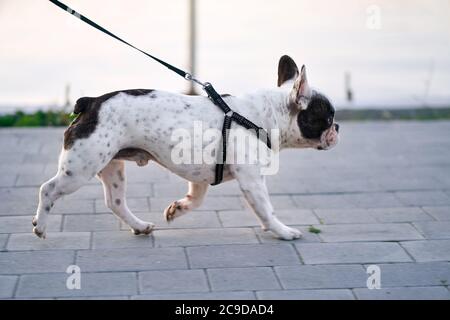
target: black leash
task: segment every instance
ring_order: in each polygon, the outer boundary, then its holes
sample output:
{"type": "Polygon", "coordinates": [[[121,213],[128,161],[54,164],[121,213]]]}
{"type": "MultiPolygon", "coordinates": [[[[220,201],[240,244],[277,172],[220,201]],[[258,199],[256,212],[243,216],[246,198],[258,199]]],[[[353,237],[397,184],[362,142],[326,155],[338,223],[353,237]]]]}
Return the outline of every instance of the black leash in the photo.
{"type": "Polygon", "coordinates": [[[247,129],[251,129],[255,130],[257,137],[263,141],[271,149],[271,144],[269,134],[264,129],[256,125],[230,108],[209,82],[203,83],[196,79],[189,73],[182,70],[146,52],[138,48],[109,31],[61,2],[56,0],[48,0],[52,3],[81,20],[89,25],[140,52],[176,73],[188,81],[192,81],[202,86],[203,90],[207,93],[209,99],[225,113],[224,121],[222,129],[222,148],[221,152],[222,156],[222,161],[216,164],[215,177],[215,182],[211,185],[216,185],[222,183],[224,166],[226,160],[226,150],[229,130],[233,121],[247,129]],[[264,132],[264,136],[259,135],[260,130],[264,132]]]}

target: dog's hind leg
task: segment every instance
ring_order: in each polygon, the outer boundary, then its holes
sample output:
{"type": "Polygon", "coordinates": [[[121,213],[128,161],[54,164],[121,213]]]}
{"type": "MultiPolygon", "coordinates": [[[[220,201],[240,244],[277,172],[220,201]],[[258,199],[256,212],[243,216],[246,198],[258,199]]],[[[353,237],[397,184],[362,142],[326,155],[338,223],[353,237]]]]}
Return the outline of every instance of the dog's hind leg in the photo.
{"type": "Polygon", "coordinates": [[[150,234],[154,227],[154,224],[143,221],[136,217],[129,209],[126,202],[126,187],[125,166],[123,160],[111,160],[107,166],[98,173],[98,177],[102,182],[104,189],[104,193],[106,206],[112,210],[112,212],[128,225],[130,226],[134,234],[150,234]]]}
{"type": "Polygon", "coordinates": [[[178,217],[194,209],[199,207],[202,203],[207,191],[208,187],[208,183],[199,183],[189,182],[189,188],[188,192],[185,197],[181,199],[174,202],[165,209],[164,213],[165,219],[169,222],[178,217]]]}
{"type": "Polygon", "coordinates": [[[88,170],[83,170],[81,166],[75,164],[76,161],[70,152],[63,151],[60,157],[58,173],[54,177],[41,185],[39,192],[39,203],[36,215],[32,218],[33,231],[38,237],[45,238],[46,236],[47,218],[56,200],[60,198],[61,196],[71,194],[88,182],[94,175],[95,169],[92,168],[97,164],[92,162],[88,170]]]}

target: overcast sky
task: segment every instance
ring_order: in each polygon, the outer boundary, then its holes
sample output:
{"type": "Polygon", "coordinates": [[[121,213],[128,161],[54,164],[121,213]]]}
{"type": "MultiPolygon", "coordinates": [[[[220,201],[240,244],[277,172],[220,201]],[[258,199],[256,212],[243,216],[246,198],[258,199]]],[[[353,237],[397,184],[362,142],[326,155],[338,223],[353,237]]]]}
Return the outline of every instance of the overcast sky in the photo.
{"type": "MultiPolygon", "coordinates": [[[[311,85],[321,90],[340,106],[344,104],[344,72],[351,71],[356,105],[402,105],[421,104],[425,98],[429,103],[450,104],[450,0],[342,0],[267,0],[198,0],[198,77],[213,83],[218,90],[236,95],[261,88],[275,86],[278,58],[285,53],[291,55],[299,65],[306,64],[311,85]],[[426,91],[427,80],[430,84],[427,96],[426,91]]],[[[64,86],[70,82],[72,100],[84,95],[96,96],[114,90],[132,88],[152,88],[176,91],[184,91],[187,85],[183,80],[142,55],[82,23],[45,0],[0,0],[0,106],[20,105],[41,105],[64,102],[64,86]]],[[[67,4],[136,45],[182,68],[187,67],[187,34],[188,0],[97,0],[62,0],[67,4]]]]}

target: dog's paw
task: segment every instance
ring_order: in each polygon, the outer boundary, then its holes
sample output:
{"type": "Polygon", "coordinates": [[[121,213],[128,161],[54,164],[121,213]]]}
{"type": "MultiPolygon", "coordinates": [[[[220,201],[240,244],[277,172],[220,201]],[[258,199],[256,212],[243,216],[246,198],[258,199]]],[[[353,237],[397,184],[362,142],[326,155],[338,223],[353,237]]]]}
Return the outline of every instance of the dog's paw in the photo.
{"type": "Polygon", "coordinates": [[[33,216],[32,220],[32,224],[35,228],[37,225],[37,220],[36,216],[33,216]]]}
{"type": "Polygon", "coordinates": [[[172,221],[177,217],[178,217],[184,214],[188,210],[187,206],[185,206],[180,202],[182,201],[175,201],[165,209],[164,214],[164,216],[167,222],[171,222],[172,221]]]}
{"type": "Polygon", "coordinates": [[[277,230],[272,230],[279,239],[286,240],[293,240],[298,239],[302,237],[302,232],[297,229],[286,226],[281,227],[283,228],[277,228],[277,230]]]}
{"type": "Polygon", "coordinates": [[[45,225],[44,227],[40,226],[42,227],[35,226],[34,228],[33,226],[33,233],[40,238],[45,239],[46,237],[46,229],[45,225]]]}
{"type": "Polygon", "coordinates": [[[153,230],[155,226],[153,223],[147,223],[144,227],[137,229],[132,229],[133,234],[136,235],[141,235],[141,234],[145,235],[149,235],[153,230]]]}
{"type": "Polygon", "coordinates": [[[46,237],[46,225],[44,224],[39,224],[39,222],[36,216],[35,215],[32,219],[33,231],[33,233],[39,237],[40,238],[45,239],[46,237]]]}

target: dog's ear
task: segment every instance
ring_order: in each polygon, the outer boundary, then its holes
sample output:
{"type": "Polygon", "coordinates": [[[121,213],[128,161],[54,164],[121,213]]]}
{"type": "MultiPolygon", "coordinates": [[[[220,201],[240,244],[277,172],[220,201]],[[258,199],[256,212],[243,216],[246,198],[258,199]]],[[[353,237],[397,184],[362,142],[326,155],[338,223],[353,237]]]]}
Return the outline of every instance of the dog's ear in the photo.
{"type": "Polygon", "coordinates": [[[291,102],[295,105],[300,109],[306,109],[308,103],[311,98],[312,92],[309,86],[306,73],[306,68],[303,64],[300,73],[295,80],[293,88],[291,92],[291,102]]]}
{"type": "Polygon", "coordinates": [[[293,59],[286,55],[285,55],[280,58],[278,66],[278,87],[279,87],[285,83],[286,81],[294,79],[299,75],[299,71],[297,66],[293,59]]]}

